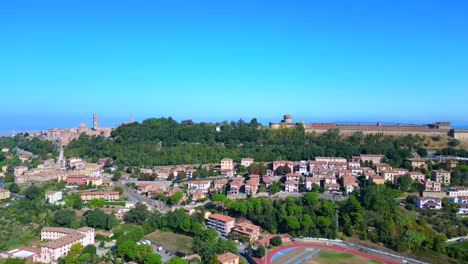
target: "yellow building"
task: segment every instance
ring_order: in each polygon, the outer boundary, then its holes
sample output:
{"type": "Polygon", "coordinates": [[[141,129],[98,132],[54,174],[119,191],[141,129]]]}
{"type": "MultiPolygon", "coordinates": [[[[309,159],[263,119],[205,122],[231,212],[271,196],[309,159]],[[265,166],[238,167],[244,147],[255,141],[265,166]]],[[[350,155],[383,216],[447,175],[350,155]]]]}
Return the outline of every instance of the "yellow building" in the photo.
{"type": "Polygon", "coordinates": [[[11,194],[9,190],[4,189],[0,189],[0,200],[2,200],[9,199],[11,194]]]}

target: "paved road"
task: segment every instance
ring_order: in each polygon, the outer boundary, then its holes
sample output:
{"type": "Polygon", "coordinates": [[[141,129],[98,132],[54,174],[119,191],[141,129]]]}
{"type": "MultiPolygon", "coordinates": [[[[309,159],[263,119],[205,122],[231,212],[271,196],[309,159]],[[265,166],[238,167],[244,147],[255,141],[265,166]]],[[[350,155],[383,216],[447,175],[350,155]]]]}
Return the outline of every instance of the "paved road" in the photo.
{"type": "Polygon", "coordinates": [[[468,235],[466,236],[455,237],[447,240],[446,242],[449,243],[454,243],[468,241],[468,235]],[[463,239],[463,241],[458,241],[459,239],[463,239]]]}
{"type": "Polygon", "coordinates": [[[139,195],[126,185],[119,181],[115,184],[118,186],[123,187],[125,194],[128,198],[129,201],[137,203],[138,202],[144,202],[148,204],[153,210],[155,209],[161,212],[162,213],[166,213],[169,208],[162,202],[157,200],[150,199],[144,196],[139,195]]]}

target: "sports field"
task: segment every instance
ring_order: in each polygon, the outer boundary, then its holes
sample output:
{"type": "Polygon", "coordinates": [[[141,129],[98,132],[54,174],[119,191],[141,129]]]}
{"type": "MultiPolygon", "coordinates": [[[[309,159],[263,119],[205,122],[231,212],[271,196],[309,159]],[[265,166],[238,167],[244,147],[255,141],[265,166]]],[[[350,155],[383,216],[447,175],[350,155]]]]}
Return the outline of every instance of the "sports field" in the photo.
{"type": "Polygon", "coordinates": [[[265,259],[256,259],[257,263],[280,264],[372,264],[387,263],[396,264],[397,262],[373,255],[336,245],[313,244],[311,243],[306,244],[304,243],[293,243],[291,244],[278,247],[269,251],[265,261],[265,259]]]}

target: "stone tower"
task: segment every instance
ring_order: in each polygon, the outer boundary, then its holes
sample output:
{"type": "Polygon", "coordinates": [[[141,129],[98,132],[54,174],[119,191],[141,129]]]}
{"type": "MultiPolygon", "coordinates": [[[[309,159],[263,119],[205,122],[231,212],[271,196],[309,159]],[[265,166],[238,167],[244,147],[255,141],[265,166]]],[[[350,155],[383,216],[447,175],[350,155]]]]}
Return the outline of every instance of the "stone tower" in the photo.
{"type": "Polygon", "coordinates": [[[134,118],[133,115],[130,115],[130,119],[129,122],[132,123],[134,122],[134,118]]]}
{"type": "Polygon", "coordinates": [[[98,118],[97,114],[93,114],[93,128],[95,131],[98,127],[98,118]]]}

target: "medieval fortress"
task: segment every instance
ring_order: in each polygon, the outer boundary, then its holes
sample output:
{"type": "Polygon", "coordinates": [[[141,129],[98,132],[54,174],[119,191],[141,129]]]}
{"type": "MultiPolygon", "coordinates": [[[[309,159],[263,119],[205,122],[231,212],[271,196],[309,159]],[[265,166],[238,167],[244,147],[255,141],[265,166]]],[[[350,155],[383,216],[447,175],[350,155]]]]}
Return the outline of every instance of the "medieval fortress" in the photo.
{"type": "Polygon", "coordinates": [[[306,132],[324,133],[330,129],[339,129],[342,134],[349,135],[359,131],[365,134],[376,134],[378,133],[386,135],[404,136],[408,134],[430,136],[448,136],[463,141],[468,141],[468,130],[464,129],[453,129],[450,122],[435,122],[431,124],[424,125],[402,124],[386,124],[378,123],[374,125],[364,124],[348,124],[326,123],[314,123],[306,124],[303,122],[292,122],[292,115],[286,114],[281,122],[270,122],[269,127],[273,129],[292,127],[298,125],[303,126],[306,132]]]}

